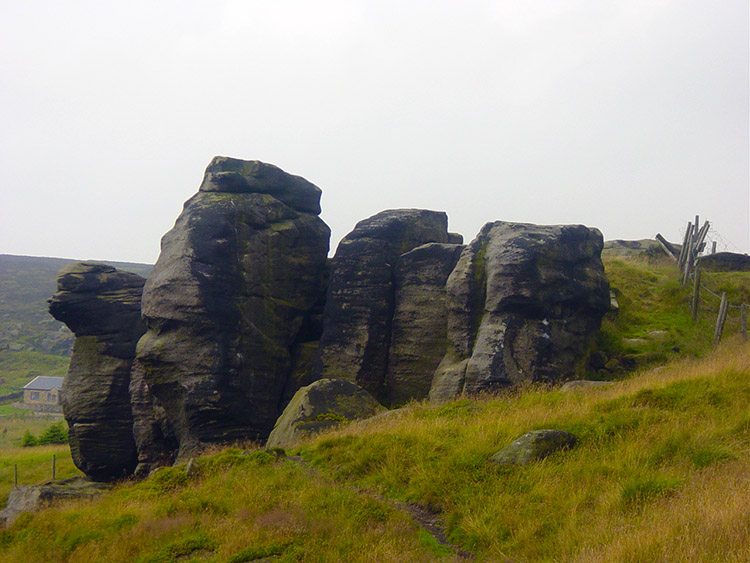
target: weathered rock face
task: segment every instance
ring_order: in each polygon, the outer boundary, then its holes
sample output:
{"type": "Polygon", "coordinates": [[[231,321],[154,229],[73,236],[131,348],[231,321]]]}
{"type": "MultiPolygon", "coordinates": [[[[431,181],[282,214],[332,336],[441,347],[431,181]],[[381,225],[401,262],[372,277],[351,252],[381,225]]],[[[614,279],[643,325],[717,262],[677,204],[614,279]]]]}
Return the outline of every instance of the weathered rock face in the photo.
{"type": "Polygon", "coordinates": [[[72,263],[58,273],[58,291],[49,301],[49,310],[53,317],[67,325],[76,336],[71,363],[62,388],[62,408],[70,428],[69,439],[73,460],[77,467],[92,479],[106,481],[130,474],[134,469],[137,457],[132,431],[133,421],[128,390],[136,343],[146,329],[140,318],[140,299],[145,279],[135,274],[119,271],[110,266],[91,262],[72,263]]]}
{"type": "Polygon", "coordinates": [[[428,243],[404,254],[398,260],[393,274],[395,297],[395,306],[392,320],[390,348],[386,381],[389,404],[401,404],[411,399],[423,399],[428,396],[434,372],[445,354],[447,339],[447,312],[445,300],[445,283],[454,268],[464,247],[457,244],[428,243]]]}
{"type": "Polygon", "coordinates": [[[609,307],[609,290],[600,257],[602,242],[600,231],[582,226],[542,226],[514,223],[496,222],[485,225],[475,239],[463,252],[446,285],[448,305],[448,346],[446,354],[435,374],[430,395],[430,399],[445,400],[461,394],[488,391],[523,381],[549,381],[569,378],[583,367],[592,340],[600,326],[602,317],[609,307]]]}
{"type": "Polygon", "coordinates": [[[162,238],[162,252],[143,291],[142,312],[149,329],[138,344],[135,369],[162,406],[179,444],[180,454],[188,455],[203,443],[267,437],[279,413],[280,402],[292,367],[292,350],[319,297],[324,274],[330,230],[318,216],[320,189],[303,179],[288,174],[274,166],[258,162],[216,157],[209,165],[198,194],[188,200],[173,229],[162,238]]]}
{"type": "Polygon", "coordinates": [[[379,399],[383,400],[386,392],[384,380],[388,364],[388,353],[391,339],[390,324],[394,309],[395,296],[393,282],[393,271],[399,257],[419,246],[432,242],[447,243],[449,239],[446,213],[413,209],[384,211],[358,223],[353,231],[341,241],[332,262],[328,292],[324,315],[323,331],[315,366],[315,377],[353,381],[379,399]]]}
{"type": "Polygon", "coordinates": [[[270,448],[278,447],[285,448],[290,447],[301,440],[328,428],[353,420],[371,417],[385,409],[368,393],[353,383],[339,380],[322,379],[298,390],[276,423],[266,445],[270,448]]]}
{"type": "Polygon", "coordinates": [[[174,460],[179,446],[176,435],[163,407],[155,396],[151,392],[146,380],[142,364],[135,363],[131,372],[130,384],[129,388],[133,423],[132,431],[136,446],[138,462],[134,472],[135,477],[147,477],[151,471],[158,467],[170,465],[174,460]]]}

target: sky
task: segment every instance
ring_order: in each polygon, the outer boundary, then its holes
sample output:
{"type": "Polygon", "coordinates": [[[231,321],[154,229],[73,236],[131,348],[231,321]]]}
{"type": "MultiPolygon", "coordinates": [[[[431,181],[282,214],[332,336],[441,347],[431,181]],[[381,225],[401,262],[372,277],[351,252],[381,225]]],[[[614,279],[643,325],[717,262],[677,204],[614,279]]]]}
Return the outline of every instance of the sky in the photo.
{"type": "Polygon", "coordinates": [[[696,213],[713,224],[709,236],[723,251],[750,252],[749,11],[747,0],[397,0],[154,0],[129,2],[0,0],[0,253],[154,263],[162,235],[172,227],[185,201],[197,191],[206,166],[215,154],[272,163],[321,187],[323,218],[332,229],[331,251],[358,221],[385,209],[412,207],[447,211],[450,229],[471,241],[485,222],[499,220],[549,224],[580,223],[601,229],[606,240],[651,238],[658,232],[677,243],[696,213]]]}

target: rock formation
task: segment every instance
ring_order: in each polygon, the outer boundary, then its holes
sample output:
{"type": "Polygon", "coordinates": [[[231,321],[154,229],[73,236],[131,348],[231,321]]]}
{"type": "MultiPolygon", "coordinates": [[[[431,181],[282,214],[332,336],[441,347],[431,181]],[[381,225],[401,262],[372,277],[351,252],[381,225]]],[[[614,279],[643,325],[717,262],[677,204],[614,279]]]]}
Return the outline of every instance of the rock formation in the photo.
{"type": "Polygon", "coordinates": [[[198,193],[187,202],[173,229],[163,237],[161,254],[143,291],[142,311],[149,331],[139,341],[135,369],[161,405],[178,441],[180,456],[185,456],[204,443],[266,438],[273,427],[292,368],[292,353],[319,299],[328,250],[329,228],[318,216],[321,190],[302,178],[285,173],[277,167],[259,162],[217,157],[209,164],[198,193]]]}
{"type": "Polygon", "coordinates": [[[731,271],[744,272],[750,271],[750,256],[746,254],[742,254],[729,252],[720,252],[698,257],[697,262],[698,266],[708,271],[717,272],[727,272],[731,271]]]}
{"type": "Polygon", "coordinates": [[[524,381],[571,379],[585,366],[590,345],[611,300],[601,261],[602,237],[598,231],[581,226],[544,226],[499,222],[487,224],[471,244],[463,247],[461,236],[447,231],[447,215],[442,212],[414,209],[388,210],[360,222],[341,242],[332,261],[327,260],[329,229],[319,217],[320,189],[305,180],[262,162],[215,157],[209,165],[197,194],[187,201],[174,226],[162,239],[162,252],[147,281],[102,264],[80,263],[62,270],[49,311],[77,334],[73,357],[62,395],[75,463],[94,480],[109,480],[134,471],[139,475],[196,454],[205,444],[267,438],[287,402],[294,427],[317,429],[330,418],[355,416],[335,402],[375,404],[370,395],[390,406],[425,397],[440,400],[497,389],[524,381]],[[335,411],[320,412],[307,401],[318,394],[324,409],[337,404],[335,411]],[[294,393],[305,386],[305,399],[294,393]]]}
{"type": "Polygon", "coordinates": [[[448,243],[447,216],[442,212],[412,209],[384,211],[360,222],[341,242],[332,261],[330,278],[324,316],[324,325],[315,367],[315,377],[353,381],[382,401],[385,396],[385,380],[390,342],[390,325],[394,307],[393,272],[399,257],[417,247],[430,242],[448,243]]]}
{"type": "Polygon", "coordinates": [[[395,297],[395,304],[391,328],[391,339],[386,380],[388,403],[392,405],[402,404],[412,399],[425,399],[429,393],[433,375],[445,354],[447,339],[447,312],[445,300],[445,283],[460,257],[463,246],[458,244],[429,243],[404,254],[398,260],[393,274],[395,297]]]}
{"type": "Polygon", "coordinates": [[[135,274],[118,271],[114,267],[92,262],[73,263],[62,269],[58,276],[58,290],[49,301],[49,310],[53,317],[66,324],[75,335],[73,355],[62,389],[62,408],[69,427],[69,439],[73,460],[77,467],[91,478],[100,481],[111,480],[129,474],[134,470],[137,458],[132,429],[133,424],[129,392],[130,374],[136,343],[146,329],[140,318],[140,299],[145,279],[135,274]]]}
{"type": "Polygon", "coordinates": [[[448,305],[448,346],[446,354],[435,374],[429,398],[436,400],[452,399],[462,393],[472,394],[493,390],[524,381],[551,381],[569,378],[582,370],[591,343],[609,306],[609,289],[601,260],[602,237],[600,231],[582,226],[541,226],[517,223],[495,222],[486,224],[472,243],[465,248],[446,285],[448,305]]]}

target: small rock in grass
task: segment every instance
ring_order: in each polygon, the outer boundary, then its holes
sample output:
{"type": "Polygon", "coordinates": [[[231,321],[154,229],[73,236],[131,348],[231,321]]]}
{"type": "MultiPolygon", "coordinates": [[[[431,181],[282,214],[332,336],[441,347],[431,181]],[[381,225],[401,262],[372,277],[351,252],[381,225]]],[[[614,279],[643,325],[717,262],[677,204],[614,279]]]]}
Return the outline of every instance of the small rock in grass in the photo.
{"type": "Polygon", "coordinates": [[[542,459],[547,456],[558,451],[571,448],[575,445],[577,440],[574,435],[566,431],[550,429],[545,429],[528,432],[512,443],[491,456],[490,461],[503,465],[517,465],[524,466],[542,459]]]}
{"type": "Polygon", "coordinates": [[[611,386],[611,382],[603,381],[581,380],[573,380],[562,385],[560,389],[561,392],[571,392],[584,391],[589,389],[606,387],[611,386]]]}
{"type": "Polygon", "coordinates": [[[66,480],[49,482],[41,485],[24,486],[13,488],[8,498],[6,508],[0,512],[0,527],[4,524],[10,524],[24,512],[36,512],[42,507],[58,499],[91,498],[111,488],[109,484],[93,482],[81,476],[76,476],[66,480]]]}

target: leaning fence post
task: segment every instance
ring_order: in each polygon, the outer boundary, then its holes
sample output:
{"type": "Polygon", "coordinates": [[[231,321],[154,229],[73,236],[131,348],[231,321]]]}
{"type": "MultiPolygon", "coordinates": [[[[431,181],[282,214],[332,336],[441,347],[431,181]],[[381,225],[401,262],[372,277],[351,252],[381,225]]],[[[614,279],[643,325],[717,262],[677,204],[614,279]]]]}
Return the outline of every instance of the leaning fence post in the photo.
{"type": "Polygon", "coordinates": [[[685,258],[689,239],[691,238],[692,230],[692,223],[688,222],[681,249],[680,254],[678,259],[678,263],[681,267],[684,263],[685,258]]]}
{"type": "Polygon", "coordinates": [[[694,258],[693,260],[694,251],[694,239],[691,237],[688,241],[687,248],[685,256],[685,261],[683,265],[683,271],[682,286],[685,286],[688,280],[694,264],[694,258]]]}
{"type": "Polygon", "coordinates": [[[714,346],[718,345],[721,339],[722,334],[727,313],[728,305],[726,294],[726,292],[722,292],[721,299],[721,303],[719,309],[714,336],[714,346]]]}
{"type": "Polygon", "coordinates": [[[655,238],[659,243],[666,254],[674,260],[677,261],[678,259],[674,247],[659,233],[655,234],[655,238]]]}
{"type": "Polygon", "coordinates": [[[747,329],[747,313],[748,305],[742,304],[740,310],[741,318],[740,331],[743,338],[746,342],[748,338],[747,329]]]}
{"type": "Polygon", "coordinates": [[[699,299],[701,272],[701,268],[696,268],[694,278],[694,286],[691,307],[691,315],[694,322],[697,320],[698,315],[699,303],[699,299]]]}

